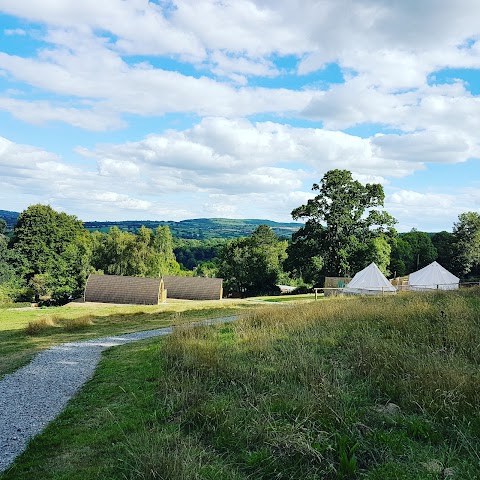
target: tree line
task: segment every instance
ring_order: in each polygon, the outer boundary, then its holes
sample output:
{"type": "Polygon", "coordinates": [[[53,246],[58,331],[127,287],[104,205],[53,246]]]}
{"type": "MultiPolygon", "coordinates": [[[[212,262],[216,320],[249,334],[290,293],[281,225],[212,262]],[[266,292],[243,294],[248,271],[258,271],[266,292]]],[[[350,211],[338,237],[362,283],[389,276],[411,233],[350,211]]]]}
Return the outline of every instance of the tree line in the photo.
{"type": "Polygon", "coordinates": [[[153,229],[142,226],[135,234],[112,226],[108,232],[88,231],[77,217],[53,210],[49,205],[33,205],[21,213],[10,237],[6,235],[6,223],[0,219],[0,301],[30,301],[34,299],[60,303],[81,295],[88,275],[94,271],[109,274],[154,277],[169,275],[194,275],[224,278],[225,292],[240,295],[255,295],[278,292],[276,285],[284,283],[306,289],[313,286],[322,286],[325,276],[350,276],[374,261],[387,276],[402,276],[417,270],[436,260],[449,270],[464,278],[480,277],[480,214],[473,212],[461,213],[451,233],[445,231],[433,234],[417,231],[400,234],[394,228],[396,220],[383,209],[384,191],[380,184],[362,184],[354,179],[348,170],[331,170],[312,188],[316,195],[305,204],[294,209],[291,214],[294,220],[304,220],[304,225],[289,238],[278,237],[269,225],[260,225],[251,235],[230,240],[223,239],[189,240],[173,238],[167,224],[153,229]]]}
{"type": "Polygon", "coordinates": [[[9,299],[16,301],[42,300],[57,303],[63,303],[82,294],[88,274],[95,272],[108,274],[153,277],[187,274],[176,260],[173,250],[173,238],[168,226],[159,226],[154,231],[145,227],[140,228],[137,234],[122,231],[117,227],[112,227],[108,233],[95,232],[91,233],[86,229],[81,221],[74,216],[58,212],[49,206],[37,204],[29,207],[20,214],[10,239],[5,234],[5,222],[0,222],[0,301],[9,299]]]}

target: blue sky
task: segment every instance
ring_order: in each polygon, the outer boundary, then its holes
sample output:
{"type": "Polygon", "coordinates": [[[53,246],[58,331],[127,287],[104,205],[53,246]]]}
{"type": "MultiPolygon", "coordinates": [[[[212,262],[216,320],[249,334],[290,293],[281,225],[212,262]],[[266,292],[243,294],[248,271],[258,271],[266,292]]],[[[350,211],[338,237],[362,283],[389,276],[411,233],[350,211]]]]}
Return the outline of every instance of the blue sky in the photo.
{"type": "Polygon", "coordinates": [[[385,209],[398,219],[398,230],[450,231],[461,212],[480,211],[480,31],[480,4],[475,0],[402,0],[303,0],[301,9],[294,0],[178,0],[151,2],[144,0],[43,0],[0,0],[0,209],[21,211],[33,203],[42,202],[85,220],[151,219],[174,220],[203,217],[257,218],[290,222],[290,212],[312,196],[311,187],[331,168],[347,168],[362,182],[381,182],[386,192],[385,209]]]}

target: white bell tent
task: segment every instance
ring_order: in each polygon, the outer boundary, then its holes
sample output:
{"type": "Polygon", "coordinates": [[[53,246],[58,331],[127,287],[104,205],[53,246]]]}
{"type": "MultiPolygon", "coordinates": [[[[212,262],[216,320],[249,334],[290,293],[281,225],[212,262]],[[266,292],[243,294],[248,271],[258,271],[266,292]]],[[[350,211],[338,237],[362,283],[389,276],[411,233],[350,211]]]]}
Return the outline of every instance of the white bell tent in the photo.
{"type": "Polygon", "coordinates": [[[409,275],[409,286],[411,290],[430,290],[435,289],[448,290],[459,289],[459,278],[452,274],[438,263],[435,261],[427,266],[409,275]]]}
{"type": "Polygon", "coordinates": [[[355,294],[377,295],[390,294],[396,294],[397,290],[386,278],[379,269],[376,264],[372,262],[371,264],[356,274],[353,278],[347,285],[344,290],[344,293],[355,294]]]}

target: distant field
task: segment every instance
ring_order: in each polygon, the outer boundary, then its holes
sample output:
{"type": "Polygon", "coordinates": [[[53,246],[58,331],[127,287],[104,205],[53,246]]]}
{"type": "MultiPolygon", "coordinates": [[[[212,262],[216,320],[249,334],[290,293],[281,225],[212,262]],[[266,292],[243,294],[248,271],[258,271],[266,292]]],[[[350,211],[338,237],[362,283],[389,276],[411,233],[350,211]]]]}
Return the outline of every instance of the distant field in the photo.
{"type": "Polygon", "coordinates": [[[286,480],[299,479],[318,480],[351,479],[387,480],[480,479],[480,288],[454,292],[408,293],[392,297],[339,299],[330,298],[317,302],[307,302],[256,308],[244,320],[225,325],[177,329],[171,336],[111,349],[105,354],[98,371],[64,413],[36,439],[10,472],[0,475],[0,480],[18,480],[28,478],[82,480],[93,479],[244,480],[251,479],[286,480]]]}
{"type": "Polygon", "coordinates": [[[112,226],[116,226],[122,230],[137,233],[142,225],[148,228],[154,229],[159,226],[167,225],[170,229],[173,236],[177,238],[190,239],[233,238],[244,236],[249,236],[260,224],[268,224],[277,235],[282,236],[289,237],[300,228],[303,224],[294,222],[286,223],[276,222],[268,220],[252,219],[234,219],[212,218],[204,218],[202,219],[193,219],[176,222],[172,221],[152,221],[148,220],[142,221],[92,222],[84,222],[85,227],[91,231],[98,231],[107,232],[112,226]]]}

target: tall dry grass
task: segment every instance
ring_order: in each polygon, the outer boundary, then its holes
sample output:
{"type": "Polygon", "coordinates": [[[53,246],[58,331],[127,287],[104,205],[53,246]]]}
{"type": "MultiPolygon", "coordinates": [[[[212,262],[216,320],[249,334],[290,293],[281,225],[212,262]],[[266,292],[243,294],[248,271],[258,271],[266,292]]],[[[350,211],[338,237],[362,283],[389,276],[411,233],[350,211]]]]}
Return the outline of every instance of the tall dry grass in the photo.
{"type": "Polygon", "coordinates": [[[63,318],[57,314],[51,314],[29,322],[25,329],[26,334],[31,336],[47,334],[55,330],[59,330],[60,329],[66,332],[73,332],[86,329],[87,328],[94,325],[94,315],[85,315],[81,317],[71,318],[63,318]]]}
{"type": "Polygon", "coordinates": [[[59,322],[63,329],[68,332],[72,332],[82,330],[94,325],[94,315],[83,315],[85,316],[74,318],[67,318],[63,319],[59,322]]]}
{"type": "MultiPolygon", "coordinates": [[[[379,298],[334,299],[300,305],[254,310],[241,321],[215,329],[202,327],[178,329],[165,343],[164,352],[169,379],[160,389],[160,396],[166,398],[164,406],[186,434],[197,436],[253,478],[354,478],[358,473],[384,461],[391,453],[378,454],[367,436],[368,432],[385,429],[385,405],[393,405],[400,416],[393,424],[402,426],[408,441],[415,442],[421,437],[435,444],[439,437],[474,456],[480,453],[472,438],[479,434],[480,380],[480,317],[479,289],[469,291],[410,294],[379,298]]],[[[385,452],[394,451],[394,445],[387,445],[385,452]]]]}
{"type": "Polygon", "coordinates": [[[39,335],[45,333],[49,331],[57,325],[58,317],[51,315],[46,315],[46,316],[30,321],[25,328],[25,333],[32,336],[35,335],[39,335]]]}

